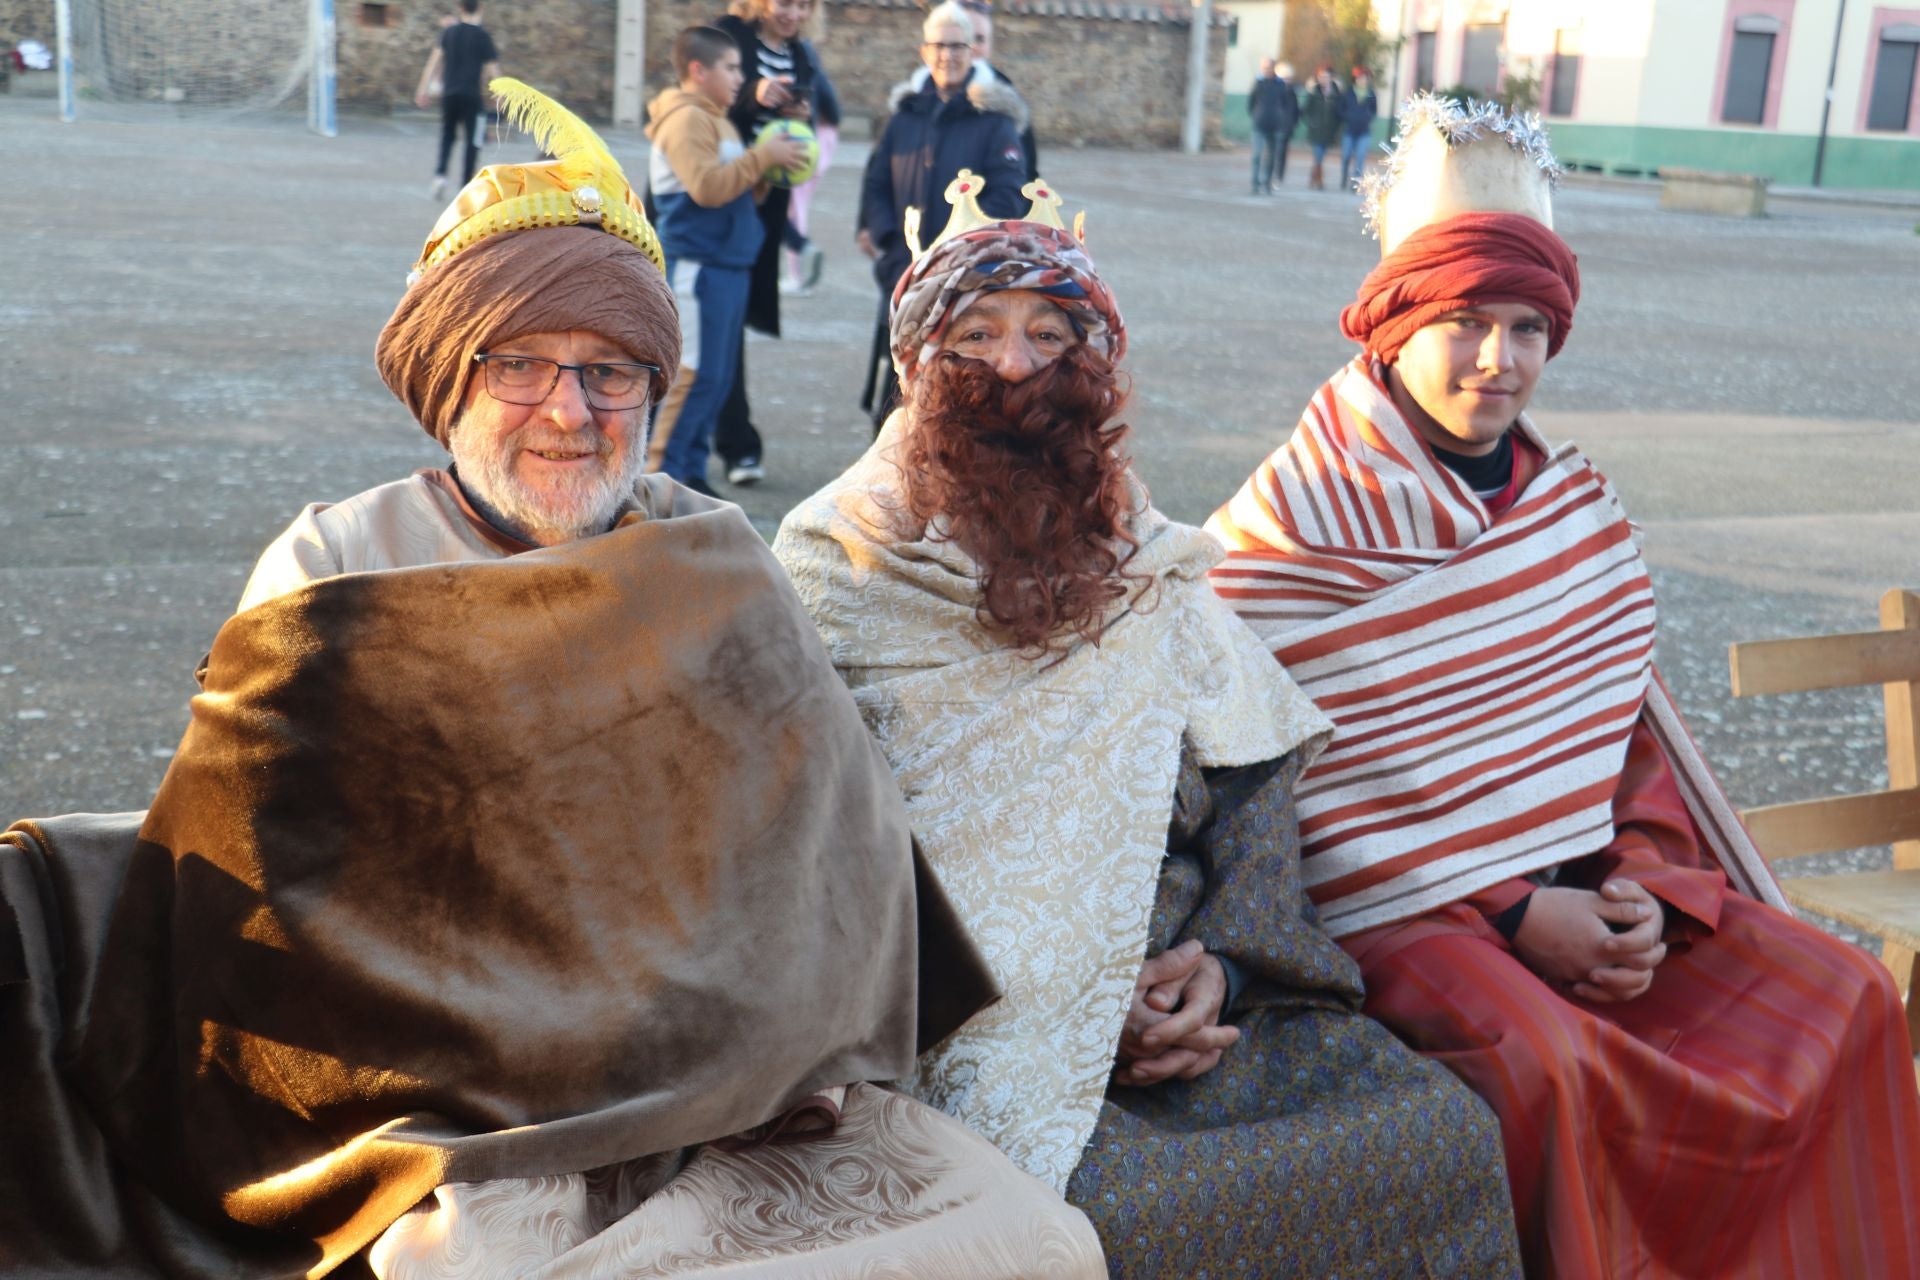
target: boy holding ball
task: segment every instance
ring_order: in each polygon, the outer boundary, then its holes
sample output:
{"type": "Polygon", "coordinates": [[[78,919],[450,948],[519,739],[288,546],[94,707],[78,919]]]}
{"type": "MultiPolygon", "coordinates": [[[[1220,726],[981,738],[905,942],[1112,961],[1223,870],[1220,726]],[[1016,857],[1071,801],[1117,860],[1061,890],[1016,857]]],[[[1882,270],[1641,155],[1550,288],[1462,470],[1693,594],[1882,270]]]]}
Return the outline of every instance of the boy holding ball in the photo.
{"type": "Polygon", "coordinates": [[[764,176],[769,169],[798,168],[808,161],[805,141],[777,134],[746,148],[726,113],[743,81],[738,45],[724,31],[697,25],[677,34],[671,51],[679,86],[665,90],[649,104],[650,186],[658,211],[656,225],[666,259],[668,279],[678,300],[684,350],[679,374],[658,412],[649,449],[649,464],[698,492],[713,494],[706,475],[715,422],[734,379],[750,288],[750,272],[764,235],[754,204],[767,190],[764,176]]]}

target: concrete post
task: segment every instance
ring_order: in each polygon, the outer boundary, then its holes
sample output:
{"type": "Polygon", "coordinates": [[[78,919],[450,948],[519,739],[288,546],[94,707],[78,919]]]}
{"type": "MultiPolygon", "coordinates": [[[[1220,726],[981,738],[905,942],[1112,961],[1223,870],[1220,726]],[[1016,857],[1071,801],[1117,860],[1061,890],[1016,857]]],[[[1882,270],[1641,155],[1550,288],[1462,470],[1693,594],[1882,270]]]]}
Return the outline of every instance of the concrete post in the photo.
{"type": "Polygon", "coordinates": [[[646,28],[646,0],[617,0],[615,70],[613,98],[613,120],[616,126],[637,127],[643,123],[646,28]]]}
{"type": "Polygon", "coordinates": [[[60,120],[72,123],[76,118],[76,101],[72,47],[72,21],[70,0],[56,0],[55,8],[59,106],[60,120]]]}
{"type": "Polygon", "coordinates": [[[1204,101],[1209,63],[1208,52],[1213,6],[1212,0],[1195,0],[1191,25],[1185,113],[1182,129],[1182,151],[1188,154],[1198,154],[1203,143],[1204,101]]]}

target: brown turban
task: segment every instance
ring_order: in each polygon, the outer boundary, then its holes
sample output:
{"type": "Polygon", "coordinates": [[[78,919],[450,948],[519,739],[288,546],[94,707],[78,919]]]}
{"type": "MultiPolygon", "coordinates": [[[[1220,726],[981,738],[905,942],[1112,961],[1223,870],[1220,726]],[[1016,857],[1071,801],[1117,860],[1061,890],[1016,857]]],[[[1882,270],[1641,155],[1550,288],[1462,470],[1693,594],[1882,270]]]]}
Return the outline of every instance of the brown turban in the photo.
{"type": "Polygon", "coordinates": [[[477,351],[528,333],[588,330],[607,337],[635,360],[660,366],[652,390],[657,402],[675,377],[680,357],[680,334],[675,301],[659,269],[627,241],[592,227],[548,227],[492,236],[429,269],[406,292],[380,335],[375,354],[381,377],[425,429],[444,445],[463,404],[477,351]]]}

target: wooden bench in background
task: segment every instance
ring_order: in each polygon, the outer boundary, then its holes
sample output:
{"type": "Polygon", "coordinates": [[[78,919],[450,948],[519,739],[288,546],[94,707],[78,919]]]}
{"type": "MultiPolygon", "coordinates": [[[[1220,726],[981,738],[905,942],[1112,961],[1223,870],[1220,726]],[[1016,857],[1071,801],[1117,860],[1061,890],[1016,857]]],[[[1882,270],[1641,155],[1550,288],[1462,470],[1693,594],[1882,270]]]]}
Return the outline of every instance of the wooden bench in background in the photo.
{"type": "Polygon", "coordinates": [[[1920,591],[1894,589],[1881,598],[1881,631],[1734,644],[1730,651],[1733,694],[1737,697],[1873,685],[1883,685],[1889,789],[1746,809],[1741,815],[1763,855],[1778,859],[1885,844],[1893,847],[1893,870],[1782,879],[1787,898],[1801,908],[1845,923],[1884,941],[1883,959],[1906,996],[1909,1038],[1920,1053],[1920,998],[1912,997],[1920,955],[1920,591]]]}

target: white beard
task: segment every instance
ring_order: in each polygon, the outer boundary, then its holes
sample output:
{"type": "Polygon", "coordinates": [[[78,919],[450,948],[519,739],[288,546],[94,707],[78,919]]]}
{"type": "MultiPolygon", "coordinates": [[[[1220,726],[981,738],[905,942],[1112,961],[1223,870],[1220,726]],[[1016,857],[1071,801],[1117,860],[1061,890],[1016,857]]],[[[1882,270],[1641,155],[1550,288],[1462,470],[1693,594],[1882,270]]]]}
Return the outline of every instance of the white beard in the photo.
{"type": "Polygon", "coordinates": [[[560,433],[530,422],[488,447],[487,441],[473,437],[459,421],[449,434],[448,447],[464,488],[488,518],[505,530],[539,546],[551,545],[606,531],[632,493],[645,465],[645,441],[628,438],[626,451],[616,458],[614,442],[596,426],[582,432],[560,433]],[[599,453],[598,466],[574,476],[556,476],[537,486],[524,482],[513,467],[520,453],[527,448],[569,452],[595,448],[599,453]]]}

